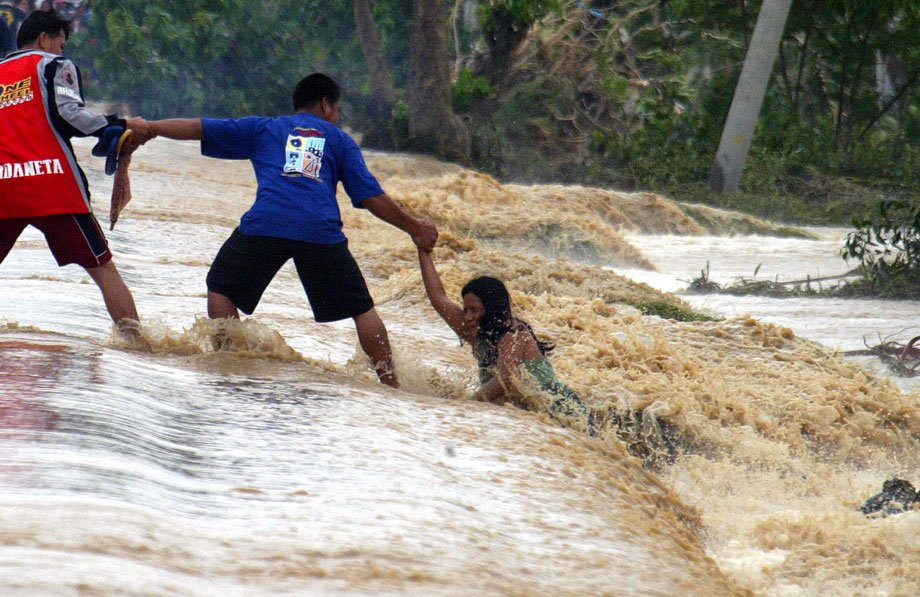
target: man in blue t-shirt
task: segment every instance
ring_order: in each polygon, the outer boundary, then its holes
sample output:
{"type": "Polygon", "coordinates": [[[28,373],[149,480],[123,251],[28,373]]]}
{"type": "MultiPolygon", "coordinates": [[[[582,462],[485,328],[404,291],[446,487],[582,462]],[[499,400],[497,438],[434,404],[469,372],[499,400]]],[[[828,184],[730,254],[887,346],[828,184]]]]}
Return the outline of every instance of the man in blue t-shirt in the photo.
{"type": "Polygon", "coordinates": [[[353,318],[362,348],[374,365],[381,383],[397,386],[386,328],[376,312],[361,271],[349,251],[336,198],[336,187],[340,181],[355,207],[368,209],[373,215],[408,233],[420,249],[431,250],[439,233],[431,222],[414,218],[387,195],[365,165],[361,151],[353,139],[338,128],[340,89],[328,75],[313,73],[299,82],[293,94],[294,114],[272,118],[251,116],[239,119],[171,119],[149,122],[153,134],[180,140],[201,140],[202,155],[226,159],[249,159],[253,165],[258,185],[255,202],[216,256],[207,277],[209,318],[239,318],[238,309],[251,315],[271,280],[283,264],[292,258],[318,323],[353,318]]]}

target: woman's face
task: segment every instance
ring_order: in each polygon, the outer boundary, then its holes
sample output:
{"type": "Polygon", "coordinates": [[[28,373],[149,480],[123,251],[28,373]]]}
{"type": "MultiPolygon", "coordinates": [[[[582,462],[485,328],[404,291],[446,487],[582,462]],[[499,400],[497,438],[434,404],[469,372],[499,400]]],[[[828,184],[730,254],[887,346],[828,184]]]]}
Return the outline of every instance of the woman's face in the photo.
{"type": "Polygon", "coordinates": [[[472,293],[468,293],[462,296],[463,300],[464,323],[467,328],[472,331],[478,332],[478,328],[485,311],[484,306],[480,298],[472,293]]]}

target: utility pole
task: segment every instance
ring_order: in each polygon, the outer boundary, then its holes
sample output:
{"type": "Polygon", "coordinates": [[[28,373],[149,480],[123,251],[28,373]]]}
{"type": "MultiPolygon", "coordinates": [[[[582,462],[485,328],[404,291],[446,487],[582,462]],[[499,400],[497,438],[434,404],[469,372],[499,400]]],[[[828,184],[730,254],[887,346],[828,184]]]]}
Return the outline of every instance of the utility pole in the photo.
{"type": "Polygon", "coordinates": [[[725,123],[716,157],[709,174],[709,184],[714,191],[726,194],[734,193],[737,189],[768,84],[778,52],[792,0],[764,0],[762,4],[729,112],[725,123]]]}

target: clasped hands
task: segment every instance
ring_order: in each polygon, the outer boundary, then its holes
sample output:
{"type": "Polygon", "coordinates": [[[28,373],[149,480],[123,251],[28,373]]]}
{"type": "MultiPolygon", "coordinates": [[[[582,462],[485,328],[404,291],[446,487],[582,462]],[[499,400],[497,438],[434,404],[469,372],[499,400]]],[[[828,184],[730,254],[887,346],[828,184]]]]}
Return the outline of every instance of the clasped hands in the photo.
{"type": "Polygon", "coordinates": [[[128,153],[132,152],[152,139],[156,137],[148,121],[141,117],[135,117],[126,119],[127,128],[132,131],[131,137],[127,139],[121,153],[128,153]]]}
{"type": "Polygon", "coordinates": [[[413,241],[418,248],[426,252],[431,252],[434,248],[439,234],[435,224],[428,220],[424,219],[420,219],[416,221],[416,228],[411,235],[413,241]]]}

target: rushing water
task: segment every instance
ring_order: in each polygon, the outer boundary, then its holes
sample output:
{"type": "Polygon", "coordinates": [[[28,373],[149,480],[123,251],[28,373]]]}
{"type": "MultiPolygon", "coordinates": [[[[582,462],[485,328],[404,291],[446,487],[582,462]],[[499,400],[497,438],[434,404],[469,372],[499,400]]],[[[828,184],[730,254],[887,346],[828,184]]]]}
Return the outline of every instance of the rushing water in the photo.
{"type": "MultiPolygon", "coordinates": [[[[612,197],[585,189],[503,187],[490,179],[418,157],[371,155],[368,161],[394,195],[439,224],[444,242],[435,255],[449,290],[477,272],[499,273],[512,286],[516,306],[537,329],[557,339],[556,370],[594,406],[642,407],[681,429],[682,451],[672,464],[647,467],[610,434],[593,439],[538,412],[470,402],[474,361],[426,304],[410,240],[364,213],[343,206],[345,227],[391,335],[403,390],[383,388],[361,356],[351,322],[315,325],[292,266],[282,269],[253,318],[234,328],[234,350],[214,352],[204,311],[204,280],[210,260],[253,197],[254,184],[247,164],[203,159],[194,144],[156,140],[134,156],[134,198],[109,236],[119,269],[136,296],[150,350],[114,338],[97,290],[78,267],[58,269],[37,232],[26,232],[0,269],[0,595],[510,594],[532,595],[638,594],[915,594],[920,588],[920,513],[868,521],[854,509],[894,474],[920,484],[916,454],[920,424],[917,396],[904,380],[890,381],[879,363],[846,361],[836,353],[887,336],[903,341],[919,333],[915,303],[683,296],[690,304],[729,319],[723,322],[687,325],[645,316],[606,297],[611,287],[629,286],[611,270],[669,293],[680,290],[709,263],[712,279],[729,282],[735,276],[821,277],[847,271],[837,254],[843,230],[818,231],[822,240],[672,235],[688,225],[668,203],[639,196],[612,197]],[[641,220],[655,211],[659,225],[641,220]]],[[[110,183],[79,143],[101,222],[110,183]]]]}
{"type": "MultiPolygon", "coordinates": [[[[651,259],[658,271],[618,269],[623,274],[666,292],[685,292],[689,282],[706,271],[710,280],[728,287],[742,279],[793,281],[824,280],[810,283],[813,290],[835,285],[839,281],[826,279],[845,274],[855,265],[843,260],[840,253],[849,229],[807,229],[817,240],[807,240],[756,236],[692,238],[656,235],[629,235],[628,239],[642,248],[644,254],[651,259]]],[[[890,340],[905,344],[909,339],[920,335],[920,306],[914,301],[814,298],[777,298],[715,294],[683,294],[682,298],[700,310],[726,317],[738,317],[750,314],[761,319],[790,327],[799,335],[840,351],[861,351],[890,340]]],[[[906,390],[918,388],[917,378],[894,377],[894,381],[906,390]]],[[[884,371],[877,359],[858,359],[864,366],[875,371],[884,371]]]]}

